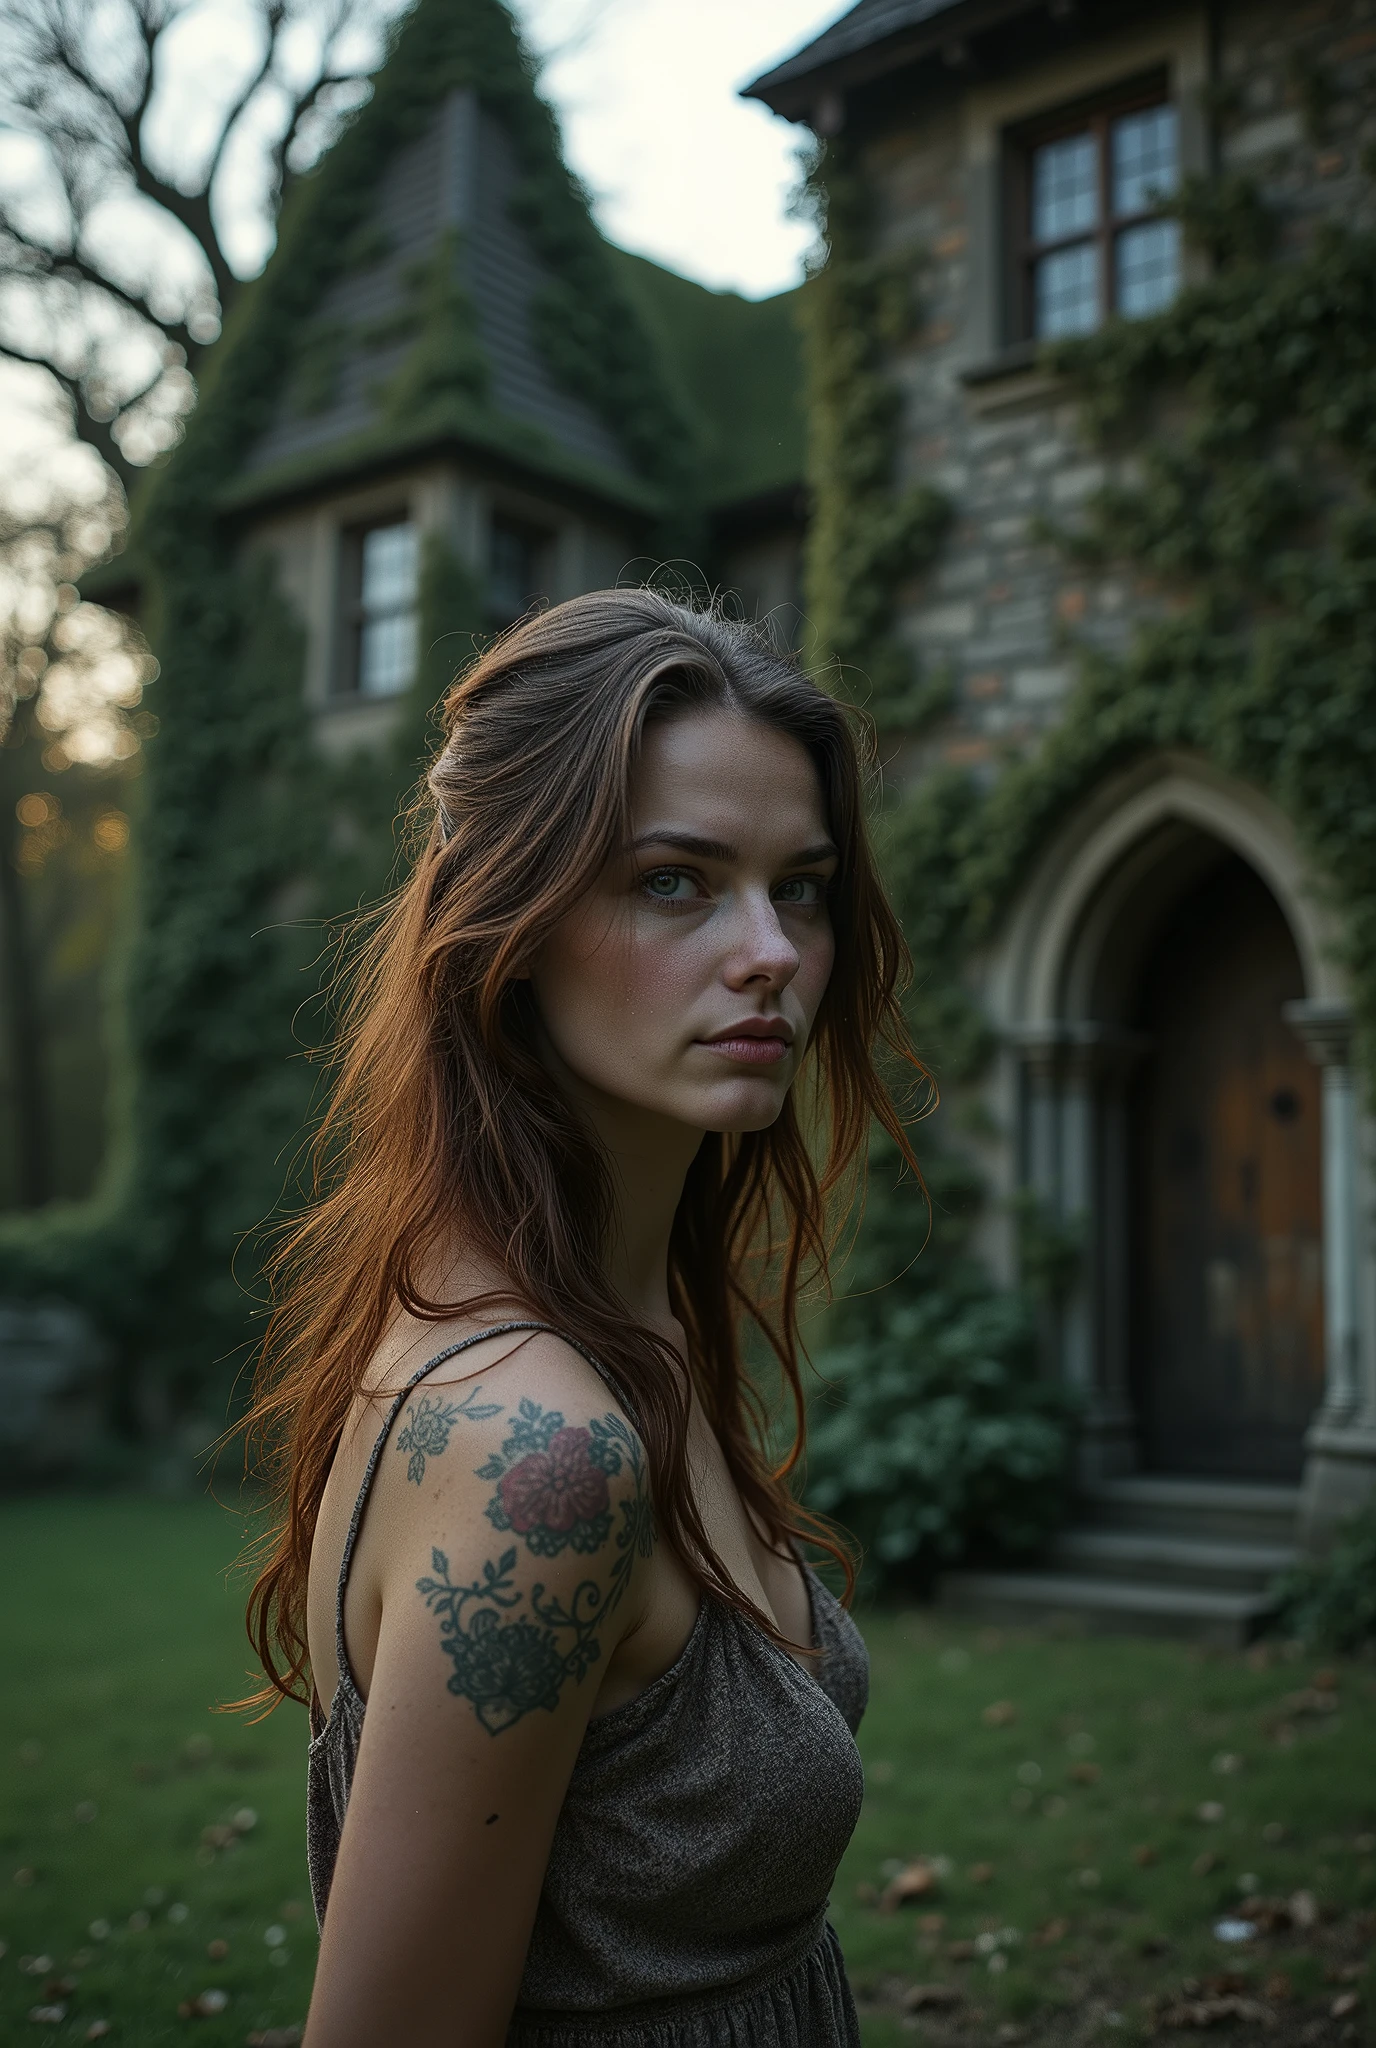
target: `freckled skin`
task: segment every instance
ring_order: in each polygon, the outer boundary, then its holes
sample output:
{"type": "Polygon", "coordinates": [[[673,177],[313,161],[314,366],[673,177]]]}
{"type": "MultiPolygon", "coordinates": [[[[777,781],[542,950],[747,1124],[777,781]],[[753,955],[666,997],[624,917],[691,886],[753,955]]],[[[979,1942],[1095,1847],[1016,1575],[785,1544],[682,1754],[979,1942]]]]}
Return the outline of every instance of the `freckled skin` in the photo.
{"type": "Polygon", "coordinates": [[[531,976],[557,1073],[604,1113],[616,1104],[699,1131],[755,1131],[775,1122],[794,1078],[832,968],[834,949],[824,887],[835,869],[818,777],[805,750],[792,738],[728,711],[689,714],[649,731],[633,785],[633,851],[613,861],[557,929],[533,966],[531,976]],[[749,1017],[780,1021],[792,1039],[785,1056],[766,1064],[729,1056],[708,1042],[749,1017]],[[685,850],[684,839],[717,843],[724,854],[685,850]]]}

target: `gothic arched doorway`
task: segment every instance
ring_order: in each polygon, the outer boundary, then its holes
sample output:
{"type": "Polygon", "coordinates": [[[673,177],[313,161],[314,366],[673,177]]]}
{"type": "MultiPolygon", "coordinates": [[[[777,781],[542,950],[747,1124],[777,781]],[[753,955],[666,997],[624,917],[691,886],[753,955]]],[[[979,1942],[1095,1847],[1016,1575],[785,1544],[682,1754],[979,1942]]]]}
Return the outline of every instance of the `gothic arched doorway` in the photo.
{"type": "Polygon", "coordinates": [[[1304,978],[1294,939],[1274,896],[1247,862],[1229,853],[1184,892],[1153,934],[1140,969],[1133,1024],[1147,1042],[1129,1104],[1132,1214],[1130,1378],[1143,1464],[1157,1470],[1288,1481],[1301,1475],[1304,1434],[1324,1390],[1320,1076],[1282,1014],[1282,1005],[1304,996],[1304,978]]]}

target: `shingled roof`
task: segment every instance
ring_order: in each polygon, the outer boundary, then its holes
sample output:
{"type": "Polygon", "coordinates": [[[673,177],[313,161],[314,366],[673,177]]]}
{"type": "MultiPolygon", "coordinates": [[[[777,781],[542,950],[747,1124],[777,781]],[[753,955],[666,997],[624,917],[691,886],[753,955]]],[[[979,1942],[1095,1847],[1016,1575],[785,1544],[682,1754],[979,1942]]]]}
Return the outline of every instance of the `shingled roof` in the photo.
{"type": "Polygon", "coordinates": [[[744,88],[743,95],[760,99],[789,119],[808,119],[819,92],[833,86],[843,87],[938,51],[956,39],[994,26],[1016,14],[1028,12],[1037,0],[862,0],[808,44],[744,88]]]}

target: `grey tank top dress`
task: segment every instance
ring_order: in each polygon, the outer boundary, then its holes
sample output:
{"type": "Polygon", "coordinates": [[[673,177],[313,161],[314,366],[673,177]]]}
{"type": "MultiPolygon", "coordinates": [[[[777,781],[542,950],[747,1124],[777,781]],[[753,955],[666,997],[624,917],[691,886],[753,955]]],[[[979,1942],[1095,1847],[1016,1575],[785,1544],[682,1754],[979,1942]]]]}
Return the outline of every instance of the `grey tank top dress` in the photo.
{"type": "MultiPolygon", "coordinates": [[[[677,1662],[638,1695],[593,1720],[586,1731],[557,1823],[510,2030],[507,2048],[857,2048],[859,2029],[837,1938],[825,1915],[835,1871],[860,1813],[864,1776],[853,1736],[868,1700],[868,1653],[852,1619],[805,1564],[816,1651],[814,1677],[748,1618],[707,1596],[677,1662]]],[[[308,1772],[308,1861],[317,1919],[323,1920],[365,1716],[344,1646],[343,1602],[359,1527],[380,1455],[405,1398],[438,1364],[488,1336],[552,1326],[513,1322],[474,1335],[427,1362],[398,1394],[371,1454],[344,1546],[335,1612],[339,1684],[326,1720],[314,1705],[308,1772]]],[[[632,1416],[633,1407],[596,1360],[583,1353],[632,1416]]]]}

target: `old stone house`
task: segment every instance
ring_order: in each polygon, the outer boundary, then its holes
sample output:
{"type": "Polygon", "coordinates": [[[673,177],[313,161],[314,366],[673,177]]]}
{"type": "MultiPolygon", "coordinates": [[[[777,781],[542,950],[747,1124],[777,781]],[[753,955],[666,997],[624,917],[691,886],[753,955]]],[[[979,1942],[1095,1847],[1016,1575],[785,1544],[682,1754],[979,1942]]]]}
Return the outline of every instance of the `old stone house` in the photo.
{"type": "MultiPolygon", "coordinates": [[[[814,352],[807,401],[794,294],[757,304],[705,290],[605,244],[571,185],[497,0],[420,0],[367,108],[288,210],[277,253],[229,332],[184,447],[138,508],[130,554],[106,570],[105,595],[136,583],[164,671],[143,828],[143,933],[131,976],[132,1127],[114,1195],[38,1240],[0,1242],[0,1290],[76,1300],[123,1344],[134,1407],[151,1379],[193,1410],[214,1344],[238,1337],[243,1307],[222,1279],[225,1245],[270,1207],[305,1094],[290,1076],[303,961],[291,920],[338,907],[341,822],[370,763],[388,811],[415,758],[394,744],[480,630],[689,549],[710,580],[805,639],[829,563],[823,466],[827,367],[814,352]]],[[[1235,1631],[1248,1625],[1270,1573],[1376,1481],[1376,1297],[1366,1123],[1351,1062],[1355,994],[1338,911],[1277,794],[1191,743],[1116,749],[1028,842],[1012,889],[963,966],[995,1046],[963,1125],[989,1189],[979,1245],[999,1283],[1019,1280],[1018,1198],[1028,1191],[1080,1246],[1052,1331],[1056,1367],[1086,1397],[1083,1473],[1093,1520],[1064,1539],[1056,1573],[964,1583],[966,1595],[1235,1631]]],[[[1085,649],[1120,657],[1161,610],[1158,590],[1119,564],[1070,561],[1042,530],[1088,505],[1108,474],[1047,342],[1153,320],[1208,271],[1169,207],[1188,178],[1258,177],[1295,253],[1317,222],[1361,214],[1362,78],[1376,35],[1367,0],[1145,7],[1114,0],[865,0],[749,90],[843,158],[865,194],[877,260],[918,280],[922,317],[906,338],[869,337],[889,384],[893,487],[941,493],[948,517],[892,571],[893,639],[901,657],[951,680],[943,715],[884,737],[891,784],[920,790],[929,771],[962,767],[993,788],[1067,724],[1085,649]]]]}
{"type": "MultiPolygon", "coordinates": [[[[1314,1535],[1376,1479],[1376,1295],[1368,1137],[1351,1070],[1352,992],[1328,895],[1279,803],[1194,749],[1144,747],[1088,787],[1053,823],[970,971],[999,1046],[986,1083],[982,1165],[1004,1198],[1028,1187],[1085,1233],[1079,1277],[1058,1321],[1060,1369],[1089,1402],[1084,1455],[1094,1521],[1065,1541],[1054,1579],[969,1582],[971,1594],[1231,1624],[1304,1526],[1314,1535]]],[[[1046,366],[1046,343],[1158,314],[1207,269],[1168,207],[1187,181],[1253,179],[1281,219],[1281,259],[1310,247],[1317,224],[1370,211],[1362,165],[1376,18],[1370,6],[1228,1],[1163,7],[1090,0],[862,0],[817,39],[747,89],[831,144],[863,187],[877,257],[921,268],[921,320],[887,358],[898,392],[896,477],[938,486],[953,512],[932,567],[897,584],[895,632],[917,655],[946,661],[955,686],[950,714],[899,758],[911,769],[958,761],[991,778],[1058,727],[1085,648],[1124,652],[1159,598],[1116,564],[1076,564],[1044,539],[1106,483],[1070,386],[1046,366]]],[[[1012,1280],[1017,1261],[1008,1201],[991,1203],[984,1244],[995,1270],[1012,1280]]]]}

